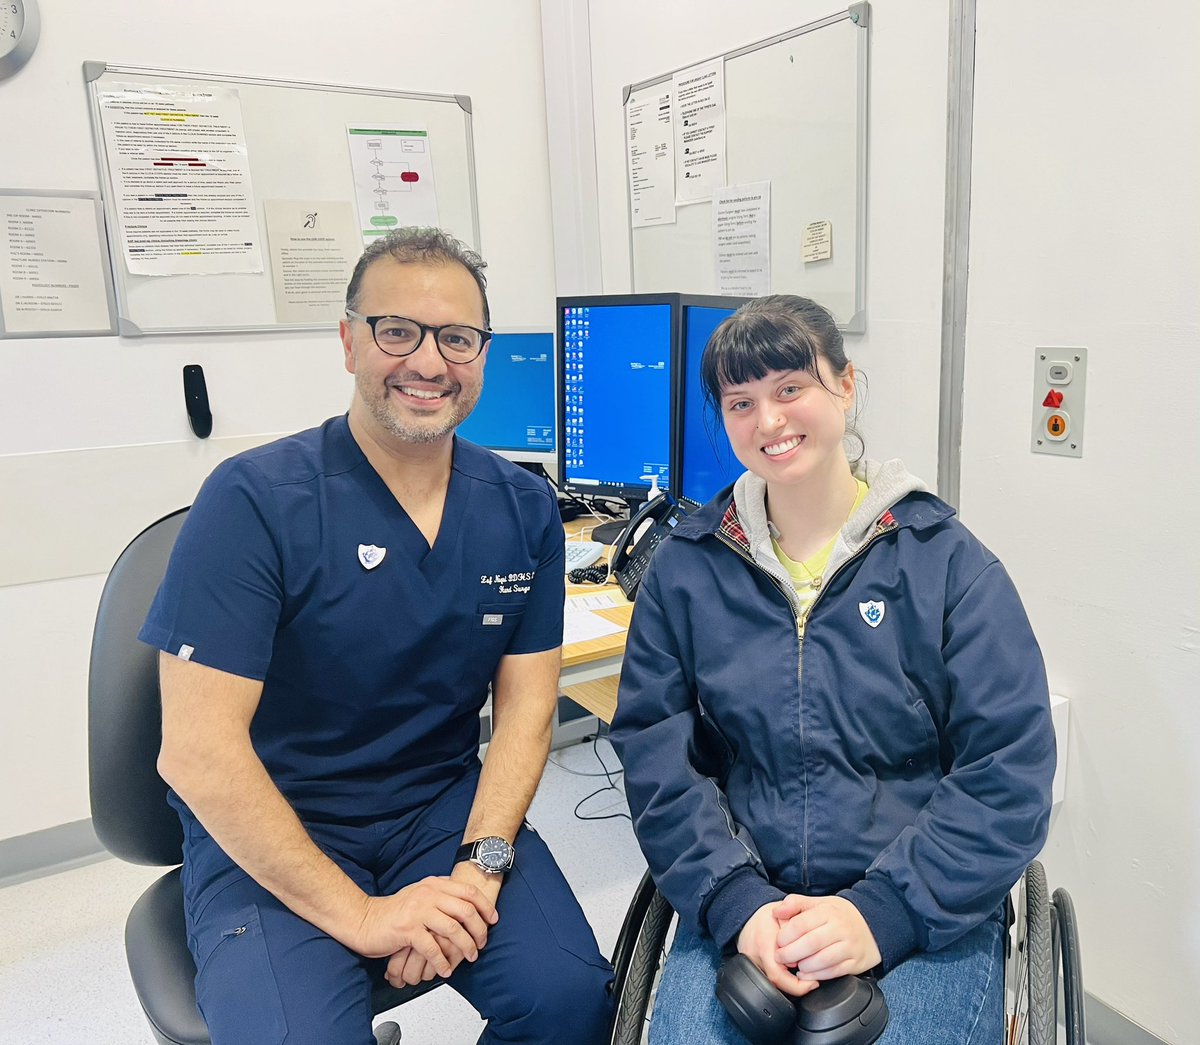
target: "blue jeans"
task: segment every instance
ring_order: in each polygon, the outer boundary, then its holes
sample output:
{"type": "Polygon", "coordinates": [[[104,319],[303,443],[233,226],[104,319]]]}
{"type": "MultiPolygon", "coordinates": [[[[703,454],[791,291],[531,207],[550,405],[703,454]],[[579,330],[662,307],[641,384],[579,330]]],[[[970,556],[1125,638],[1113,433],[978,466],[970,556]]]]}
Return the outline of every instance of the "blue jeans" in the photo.
{"type": "MultiPolygon", "coordinates": [[[[879,981],[889,1008],[889,1024],[877,1045],[999,1045],[1003,1040],[1003,921],[999,912],[941,951],[918,953],[907,959],[879,981]]],[[[722,956],[712,939],[680,923],[660,981],[649,1034],[649,1045],[744,1045],[745,1041],[715,996],[714,987],[722,956]]]]}

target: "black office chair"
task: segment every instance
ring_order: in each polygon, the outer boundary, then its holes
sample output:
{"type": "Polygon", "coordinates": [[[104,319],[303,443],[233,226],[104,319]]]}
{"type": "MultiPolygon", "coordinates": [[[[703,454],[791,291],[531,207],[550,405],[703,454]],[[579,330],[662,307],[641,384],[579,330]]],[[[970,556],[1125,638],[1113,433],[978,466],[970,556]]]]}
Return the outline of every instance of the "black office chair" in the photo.
{"type": "MultiPolygon", "coordinates": [[[[89,768],[91,811],[96,834],[112,854],[131,863],[172,868],[142,893],[127,918],[125,937],[127,959],[134,988],[157,1041],[163,1045],[211,1045],[207,1028],[198,1010],[194,991],[195,966],[187,946],[180,875],[182,829],[177,813],[166,802],[167,787],[155,769],[162,735],[156,651],[136,638],[160,582],[187,508],[154,522],[131,542],[112,567],[100,600],[92,642],[89,679],[89,768]]],[[[411,988],[394,989],[381,978],[372,995],[373,1012],[378,1013],[409,1001],[440,983],[436,981],[411,988]]]]}
{"type": "MultiPolygon", "coordinates": [[[[1021,881],[1015,910],[1010,903],[1010,935],[1006,944],[1006,1015],[1003,1045],[1056,1045],[1058,1001],[1061,990],[1067,1045],[1085,1045],[1082,974],[1077,925],[1073,904],[1067,891],[1059,887],[1050,896],[1043,867],[1036,859],[1029,865],[1021,881]]],[[[637,889],[614,948],[614,1008],[609,1040],[612,1045],[637,1045],[644,1040],[675,914],[646,871],[637,889]]]]}

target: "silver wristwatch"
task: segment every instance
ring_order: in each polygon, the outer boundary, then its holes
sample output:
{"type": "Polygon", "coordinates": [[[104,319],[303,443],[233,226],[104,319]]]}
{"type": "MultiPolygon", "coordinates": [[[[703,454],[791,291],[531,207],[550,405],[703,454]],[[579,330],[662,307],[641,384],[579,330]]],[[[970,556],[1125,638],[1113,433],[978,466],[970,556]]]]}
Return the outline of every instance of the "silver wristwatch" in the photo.
{"type": "Polygon", "coordinates": [[[468,860],[488,875],[502,875],[512,869],[515,859],[515,849],[509,842],[498,836],[488,836],[463,844],[457,851],[455,863],[468,860]]]}

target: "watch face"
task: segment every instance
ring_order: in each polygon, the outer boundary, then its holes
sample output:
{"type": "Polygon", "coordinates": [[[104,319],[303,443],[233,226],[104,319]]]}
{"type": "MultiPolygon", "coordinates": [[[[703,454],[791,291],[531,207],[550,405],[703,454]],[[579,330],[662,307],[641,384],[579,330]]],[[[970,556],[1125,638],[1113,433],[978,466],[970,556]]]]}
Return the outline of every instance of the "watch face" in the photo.
{"type": "Polygon", "coordinates": [[[513,849],[511,845],[501,838],[493,837],[480,840],[477,847],[477,859],[484,869],[494,872],[506,870],[509,866],[512,859],[513,849]]]}

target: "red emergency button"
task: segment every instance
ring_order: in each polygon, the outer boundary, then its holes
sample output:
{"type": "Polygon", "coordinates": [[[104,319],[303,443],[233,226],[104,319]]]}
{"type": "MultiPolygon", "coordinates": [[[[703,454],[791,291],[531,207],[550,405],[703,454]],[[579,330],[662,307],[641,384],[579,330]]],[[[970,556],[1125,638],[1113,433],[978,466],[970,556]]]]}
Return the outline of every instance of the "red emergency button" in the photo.
{"type": "Polygon", "coordinates": [[[1063,399],[1063,393],[1055,389],[1051,389],[1043,401],[1042,406],[1056,409],[1062,405],[1063,399]]]}

